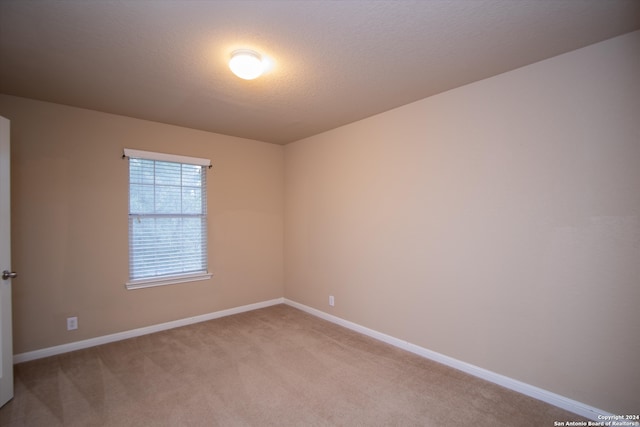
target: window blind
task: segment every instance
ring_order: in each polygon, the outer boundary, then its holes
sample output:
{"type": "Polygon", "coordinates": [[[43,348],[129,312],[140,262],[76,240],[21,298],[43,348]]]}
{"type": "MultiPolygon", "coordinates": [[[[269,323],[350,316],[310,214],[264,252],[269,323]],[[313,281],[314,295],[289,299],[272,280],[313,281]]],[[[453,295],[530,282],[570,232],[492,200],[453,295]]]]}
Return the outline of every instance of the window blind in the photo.
{"type": "Polygon", "coordinates": [[[206,166],[202,164],[193,164],[129,156],[129,277],[131,281],[180,276],[207,272],[207,217],[206,166]]]}

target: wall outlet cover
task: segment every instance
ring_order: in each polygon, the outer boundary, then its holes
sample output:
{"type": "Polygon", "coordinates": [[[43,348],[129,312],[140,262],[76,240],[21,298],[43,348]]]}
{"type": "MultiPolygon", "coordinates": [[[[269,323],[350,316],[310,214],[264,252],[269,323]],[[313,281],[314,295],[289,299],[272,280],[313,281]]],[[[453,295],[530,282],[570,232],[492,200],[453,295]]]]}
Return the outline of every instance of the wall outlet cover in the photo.
{"type": "Polygon", "coordinates": [[[67,331],[79,329],[78,328],[78,318],[76,317],[70,317],[68,318],[67,319],[67,331]]]}

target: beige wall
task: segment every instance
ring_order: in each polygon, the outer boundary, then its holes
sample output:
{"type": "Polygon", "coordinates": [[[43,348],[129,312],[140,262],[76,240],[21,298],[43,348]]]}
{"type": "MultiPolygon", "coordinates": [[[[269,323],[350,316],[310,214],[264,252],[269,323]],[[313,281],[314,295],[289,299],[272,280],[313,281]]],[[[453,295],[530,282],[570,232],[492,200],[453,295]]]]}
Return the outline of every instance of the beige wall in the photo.
{"type": "Polygon", "coordinates": [[[404,340],[613,413],[638,413],[640,403],[640,54],[639,31],[448,92],[285,146],[285,297],[404,340]],[[335,308],[328,307],[328,295],[335,295],[335,308]]]}
{"type": "Polygon", "coordinates": [[[19,353],[280,297],[286,297],[421,346],[611,412],[635,414],[640,406],[640,315],[640,113],[640,32],[636,32],[464,87],[286,146],[279,146],[80,109],[0,95],[0,114],[12,120],[13,266],[21,275],[14,283],[14,351],[19,353]],[[123,288],[127,277],[127,162],[119,159],[124,147],[211,158],[215,167],[209,172],[210,264],[214,277],[209,281],[131,291],[123,288]],[[79,315],[80,330],[67,333],[64,319],[79,315]],[[336,296],[336,307],[327,307],[329,294],[336,296]]]}
{"type": "Polygon", "coordinates": [[[0,115],[11,119],[12,151],[12,243],[13,268],[20,273],[14,282],[14,352],[19,353],[281,297],[283,290],[283,147],[275,145],[9,96],[0,95],[0,115]],[[123,286],[128,277],[128,162],[120,158],[124,147],[210,158],[214,164],[208,175],[209,247],[209,267],[214,276],[211,280],[129,291],[123,286]],[[79,316],[79,330],[66,332],[67,316],[79,316]]]}

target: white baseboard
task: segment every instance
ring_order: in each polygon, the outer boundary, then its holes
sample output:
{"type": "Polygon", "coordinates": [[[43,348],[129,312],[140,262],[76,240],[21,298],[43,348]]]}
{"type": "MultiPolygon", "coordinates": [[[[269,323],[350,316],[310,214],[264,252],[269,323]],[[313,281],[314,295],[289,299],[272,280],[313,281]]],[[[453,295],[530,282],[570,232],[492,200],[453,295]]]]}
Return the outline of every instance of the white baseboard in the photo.
{"type": "Polygon", "coordinates": [[[318,317],[381,341],[410,352],[496,384],[587,418],[596,421],[603,421],[597,416],[612,416],[613,414],[540,388],[502,375],[433,351],[394,337],[379,332],[305,305],[285,298],[284,303],[318,317]]]}
{"type": "Polygon", "coordinates": [[[410,352],[491,382],[595,421],[602,420],[598,416],[612,416],[613,414],[540,388],[427,349],[411,343],[368,328],[285,298],[279,298],[270,300],[164,323],[61,345],[13,355],[13,363],[20,363],[91,347],[201,322],[284,303],[315,316],[410,352]]]}
{"type": "Polygon", "coordinates": [[[157,332],[223,317],[283,303],[285,298],[275,299],[205,314],[131,330],[74,342],[28,352],[17,354],[13,356],[13,364],[20,363],[60,354],[91,347],[157,332]]]}

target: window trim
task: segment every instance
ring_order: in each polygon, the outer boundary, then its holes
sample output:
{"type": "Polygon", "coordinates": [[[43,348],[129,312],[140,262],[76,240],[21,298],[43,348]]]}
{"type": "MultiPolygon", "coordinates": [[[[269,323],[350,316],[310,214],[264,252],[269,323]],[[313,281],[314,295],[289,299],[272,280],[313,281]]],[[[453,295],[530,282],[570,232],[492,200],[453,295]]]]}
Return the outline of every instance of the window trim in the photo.
{"type": "Polygon", "coordinates": [[[211,162],[210,159],[199,158],[179,155],[146,151],[124,148],[124,156],[127,157],[144,158],[142,159],[161,161],[167,162],[184,163],[202,166],[211,166],[211,162]]]}
{"type": "MultiPolygon", "coordinates": [[[[129,280],[125,283],[126,290],[131,290],[182,283],[207,280],[214,276],[210,271],[191,273],[177,275],[158,277],[129,280]]],[[[132,157],[158,161],[197,165],[209,168],[211,167],[211,163],[210,159],[199,158],[172,154],[145,151],[125,148],[122,156],[128,158],[132,157]]],[[[130,186],[130,181],[127,185],[130,186]]]]}
{"type": "Polygon", "coordinates": [[[129,281],[125,283],[127,290],[141,289],[151,287],[168,285],[182,283],[207,280],[211,278],[213,274],[209,272],[205,273],[200,273],[171,276],[166,276],[161,278],[141,279],[129,281]]]}

